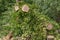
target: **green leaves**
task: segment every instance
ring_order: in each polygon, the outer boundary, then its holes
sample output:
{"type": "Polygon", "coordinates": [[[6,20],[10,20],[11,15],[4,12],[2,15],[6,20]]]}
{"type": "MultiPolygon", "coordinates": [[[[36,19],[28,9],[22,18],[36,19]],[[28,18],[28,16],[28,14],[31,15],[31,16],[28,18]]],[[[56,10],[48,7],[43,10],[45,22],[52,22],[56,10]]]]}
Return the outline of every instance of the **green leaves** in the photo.
{"type": "Polygon", "coordinates": [[[55,30],[59,29],[60,27],[59,27],[60,25],[55,21],[55,18],[57,18],[58,15],[59,15],[60,12],[59,11],[60,11],[60,9],[59,9],[59,2],[57,3],[57,0],[22,0],[22,1],[19,1],[18,5],[19,4],[18,6],[19,6],[19,10],[17,11],[14,10],[14,5],[16,5],[15,1],[14,0],[11,0],[11,1],[10,0],[6,0],[5,1],[3,0],[3,1],[2,0],[0,5],[1,8],[0,11],[1,11],[1,14],[0,14],[0,31],[2,32],[0,33],[0,37],[2,34],[3,36],[6,35],[9,31],[13,31],[13,35],[15,38],[16,36],[20,36],[20,37],[27,37],[27,35],[31,35],[31,40],[45,40],[46,39],[47,32],[48,32],[48,34],[54,34],[54,36],[57,36],[57,35],[55,35],[55,34],[57,34],[57,33],[55,33],[55,30]],[[28,12],[24,12],[22,11],[22,5],[27,4],[29,6],[30,10],[28,12]],[[49,31],[49,32],[46,30],[46,27],[47,27],[48,23],[51,23],[53,25],[53,29],[49,31]],[[58,4],[58,5],[57,4],[58,4]],[[6,8],[6,9],[5,8],[6,8]],[[58,13],[58,14],[57,13],[58,13]],[[5,30],[5,31],[4,30],[5,30]]]}

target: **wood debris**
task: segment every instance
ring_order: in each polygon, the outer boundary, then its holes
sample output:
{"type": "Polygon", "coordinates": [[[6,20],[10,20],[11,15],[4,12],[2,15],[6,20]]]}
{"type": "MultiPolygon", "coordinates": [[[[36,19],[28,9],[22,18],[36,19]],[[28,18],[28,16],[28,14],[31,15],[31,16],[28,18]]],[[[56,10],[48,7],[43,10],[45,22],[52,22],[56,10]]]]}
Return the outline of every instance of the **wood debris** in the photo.
{"type": "Polygon", "coordinates": [[[22,11],[27,12],[29,11],[29,6],[25,4],[25,5],[22,6],[22,11]]]}
{"type": "Polygon", "coordinates": [[[10,32],[7,34],[8,35],[4,37],[3,40],[10,40],[12,37],[12,32],[10,32]]]}
{"type": "Polygon", "coordinates": [[[47,38],[47,40],[54,40],[54,36],[50,35],[48,35],[47,38]]]}
{"type": "Polygon", "coordinates": [[[19,6],[16,5],[15,7],[15,11],[18,11],[19,10],[19,6]]]}
{"type": "Polygon", "coordinates": [[[47,26],[48,31],[49,30],[52,30],[53,28],[53,26],[50,22],[47,26]]]}

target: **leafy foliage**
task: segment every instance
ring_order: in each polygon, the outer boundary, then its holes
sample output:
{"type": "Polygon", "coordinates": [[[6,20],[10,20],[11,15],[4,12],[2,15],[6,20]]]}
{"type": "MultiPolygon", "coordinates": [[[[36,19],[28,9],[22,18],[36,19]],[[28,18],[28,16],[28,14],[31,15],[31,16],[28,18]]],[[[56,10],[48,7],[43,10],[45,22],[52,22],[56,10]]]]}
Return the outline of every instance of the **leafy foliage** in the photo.
{"type": "MultiPolygon", "coordinates": [[[[60,15],[59,12],[60,14],[60,8],[59,10],[60,6],[60,1],[58,0],[23,0],[18,2],[18,6],[21,8],[17,11],[14,10],[14,6],[17,5],[15,1],[13,0],[0,0],[0,37],[7,35],[7,34],[9,31],[13,31],[13,36],[16,37],[16,36],[25,37],[29,35],[31,35],[31,40],[46,40],[46,37],[47,33],[46,28],[48,24],[49,23],[53,24],[54,27],[53,28],[51,31],[48,31],[48,34],[52,34],[53,35],[57,38],[59,38],[60,35],[57,33],[55,31],[60,28],[60,27],[59,23],[58,23],[54,20],[57,20],[58,16],[59,18],[60,16],[57,15],[60,15]],[[26,4],[28,5],[30,9],[29,12],[24,12],[21,10],[22,6],[22,5],[26,4]],[[58,4],[58,5],[57,6],[57,4],[58,4]],[[59,35],[59,36],[58,37],[58,35],[59,35]]],[[[59,22],[60,18],[58,21],[59,22]]]]}

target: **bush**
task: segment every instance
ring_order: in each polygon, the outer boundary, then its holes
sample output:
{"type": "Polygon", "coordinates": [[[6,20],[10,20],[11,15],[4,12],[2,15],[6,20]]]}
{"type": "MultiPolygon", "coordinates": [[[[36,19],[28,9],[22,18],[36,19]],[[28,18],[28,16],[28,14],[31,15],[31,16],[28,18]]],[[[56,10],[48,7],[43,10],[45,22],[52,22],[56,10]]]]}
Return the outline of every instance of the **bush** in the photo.
{"type": "Polygon", "coordinates": [[[8,0],[1,0],[1,5],[0,3],[1,10],[0,8],[1,13],[0,16],[1,14],[0,19],[0,26],[1,30],[0,28],[1,33],[0,31],[0,37],[7,35],[7,34],[9,31],[13,31],[13,35],[14,37],[18,36],[23,37],[28,37],[26,36],[31,35],[31,40],[46,40],[47,31],[46,28],[49,23],[53,24],[53,29],[49,32],[47,33],[54,35],[57,39],[58,35],[55,31],[60,28],[59,25],[60,27],[59,23],[58,23],[55,21],[57,17],[58,16],[59,18],[58,14],[59,15],[60,12],[58,11],[60,11],[59,6],[59,1],[55,0],[44,0],[46,1],[40,0],[23,0],[18,2],[18,6],[21,8],[17,11],[14,10],[14,6],[17,5],[15,1],[11,0],[12,1],[8,0]],[[21,10],[22,6],[22,5],[26,4],[28,5],[30,9],[29,12],[24,12],[21,10]],[[57,4],[58,4],[58,5],[57,6],[57,4]]]}

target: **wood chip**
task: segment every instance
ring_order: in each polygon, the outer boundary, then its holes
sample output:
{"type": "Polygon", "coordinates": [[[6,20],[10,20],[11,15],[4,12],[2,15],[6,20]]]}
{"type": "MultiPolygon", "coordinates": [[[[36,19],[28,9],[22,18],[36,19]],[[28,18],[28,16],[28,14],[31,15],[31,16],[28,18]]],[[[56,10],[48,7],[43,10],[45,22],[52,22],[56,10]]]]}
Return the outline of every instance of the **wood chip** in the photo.
{"type": "Polygon", "coordinates": [[[26,36],[26,40],[31,40],[31,36],[30,34],[27,38],[26,36]]]}
{"type": "Polygon", "coordinates": [[[16,0],[16,2],[19,2],[21,0],[16,0]]]}
{"type": "Polygon", "coordinates": [[[12,37],[12,32],[11,32],[7,34],[8,35],[4,37],[3,40],[10,40],[12,37]]]}
{"type": "Polygon", "coordinates": [[[19,6],[15,6],[15,11],[18,11],[19,10],[19,6]]]}
{"type": "Polygon", "coordinates": [[[59,35],[60,33],[60,28],[58,31],[59,35]]]}
{"type": "Polygon", "coordinates": [[[50,30],[54,27],[53,26],[50,22],[47,26],[47,29],[50,30]]]}
{"type": "Polygon", "coordinates": [[[22,6],[22,11],[27,12],[29,11],[29,6],[25,4],[25,5],[22,6]]]}
{"type": "Polygon", "coordinates": [[[50,35],[48,35],[47,38],[47,40],[54,40],[54,36],[50,35]]]}
{"type": "Polygon", "coordinates": [[[57,32],[55,33],[59,33],[60,35],[60,29],[59,29],[55,31],[57,32]]]}

